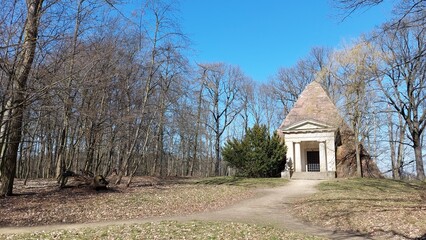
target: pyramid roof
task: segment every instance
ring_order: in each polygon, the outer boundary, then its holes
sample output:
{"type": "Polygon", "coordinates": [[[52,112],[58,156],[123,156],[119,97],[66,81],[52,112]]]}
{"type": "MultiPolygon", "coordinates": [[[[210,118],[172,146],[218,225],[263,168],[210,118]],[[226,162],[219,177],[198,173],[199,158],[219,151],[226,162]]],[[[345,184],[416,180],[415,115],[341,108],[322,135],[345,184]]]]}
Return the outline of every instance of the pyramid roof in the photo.
{"type": "Polygon", "coordinates": [[[340,115],[338,110],[326,91],[317,81],[314,81],[309,84],[306,87],[299,97],[294,106],[284,120],[280,127],[281,130],[285,130],[287,128],[293,125],[303,121],[313,121],[326,124],[334,127],[338,128],[345,125],[343,119],[340,115]]]}

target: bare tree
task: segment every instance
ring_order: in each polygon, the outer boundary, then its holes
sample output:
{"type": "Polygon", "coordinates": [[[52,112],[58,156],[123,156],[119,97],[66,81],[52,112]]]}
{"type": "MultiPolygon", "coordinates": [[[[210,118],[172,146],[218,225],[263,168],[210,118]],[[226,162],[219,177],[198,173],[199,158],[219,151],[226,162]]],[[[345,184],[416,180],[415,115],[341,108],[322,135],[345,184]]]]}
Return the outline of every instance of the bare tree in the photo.
{"type": "Polygon", "coordinates": [[[254,108],[257,106],[255,92],[257,87],[255,82],[252,79],[244,78],[242,83],[241,84],[241,103],[242,109],[240,114],[243,122],[243,126],[242,133],[244,136],[249,128],[249,124],[251,117],[250,115],[254,116],[255,122],[259,122],[259,117],[254,108]]]}
{"type": "Polygon", "coordinates": [[[375,43],[381,54],[383,64],[377,69],[378,83],[384,95],[386,100],[403,119],[407,125],[409,132],[409,139],[412,145],[416,166],[417,177],[422,180],[425,179],[422,151],[422,137],[426,124],[426,113],[425,109],[426,95],[426,31],[424,27],[412,27],[408,28],[400,28],[390,32],[375,40],[375,43]]]}
{"type": "Polygon", "coordinates": [[[283,119],[283,115],[284,111],[280,108],[279,104],[275,100],[273,96],[274,91],[273,86],[267,83],[260,85],[257,89],[257,95],[256,93],[257,102],[256,106],[252,106],[258,110],[253,110],[253,112],[258,112],[252,114],[256,117],[257,115],[259,119],[259,124],[264,124],[269,129],[270,133],[274,132],[279,125],[283,119]]]}
{"type": "Polygon", "coordinates": [[[274,78],[273,83],[275,91],[274,93],[276,97],[280,102],[283,106],[284,110],[284,115],[287,115],[298,98],[301,93],[307,85],[315,79],[315,75],[311,71],[306,60],[301,60],[297,62],[296,67],[285,68],[281,68],[278,72],[274,78]]]}
{"type": "Polygon", "coordinates": [[[59,180],[59,177],[65,169],[66,159],[66,140],[68,137],[68,133],[70,126],[70,118],[73,98],[73,94],[72,87],[75,76],[74,77],[75,58],[77,53],[77,49],[78,39],[80,31],[80,26],[82,21],[83,9],[83,4],[84,0],[79,0],[77,3],[77,12],[76,10],[74,29],[72,37],[70,52],[70,58],[69,67],[67,70],[67,77],[66,84],[65,88],[66,94],[64,94],[65,99],[63,101],[63,118],[63,124],[61,132],[59,145],[57,153],[56,176],[59,180]]]}
{"type": "Polygon", "coordinates": [[[399,113],[397,116],[398,120],[396,124],[393,118],[394,114],[394,111],[391,111],[390,106],[387,112],[389,129],[388,130],[389,138],[390,152],[391,164],[392,168],[391,170],[393,179],[398,179],[398,180],[402,179],[404,170],[403,171],[404,165],[404,161],[403,161],[405,153],[404,148],[406,144],[404,140],[406,134],[407,124],[399,113]]]}
{"type": "MultiPolygon", "coordinates": [[[[237,80],[241,74],[238,69],[225,66],[220,82],[218,111],[214,111],[210,95],[213,85],[207,83],[213,78],[206,78],[194,88],[188,86],[186,73],[188,65],[182,50],[187,44],[185,37],[180,31],[172,10],[175,6],[172,1],[145,1],[140,15],[127,18],[120,14],[111,14],[110,10],[119,11],[112,3],[100,3],[87,0],[79,0],[71,2],[54,2],[55,6],[44,13],[40,26],[37,53],[29,78],[34,79],[23,93],[26,98],[22,118],[25,122],[21,132],[23,140],[18,141],[17,171],[13,170],[20,177],[52,177],[60,174],[66,169],[74,171],[83,170],[105,175],[115,169],[119,172],[118,180],[128,175],[128,186],[135,174],[160,175],[209,175],[220,162],[214,162],[217,149],[221,150],[215,134],[222,134],[219,141],[228,133],[224,131],[238,115],[241,99],[239,95],[240,87],[237,80]],[[219,123],[219,131],[214,122],[213,113],[219,123]]],[[[12,98],[17,95],[13,87],[17,86],[11,79],[22,55],[15,55],[24,47],[23,35],[27,8],[23,1],[2,1],[5,10],[0,15],[1,23],[13,23],[13,25],[0,24],[0,53],[0,140],[1,166],[6,166],[7,151],[11,150],[12,128],[12,98]]],[[[214,71],[209,69],[210,77],[214,71]]]]}
{"type": "Polygon", "coordinates": [[[353,141],[356,156],[357,176],[363,177],[362,169],[361,156],[362,150],[361,146],[365,139],[369,139],[369,135],[374,125],[368,121],[375,117],[374,109],[375,97],[373,85],[374,76],[373,70],[377,68],[377,61],[374,56],[368,43],[361,41],[359,43],[334,53],[334,60],[336,64],[331,72],[338,88],[342,89],[343,97],[343,110],[354,134],[353,141]]]}
{"type": "MultiPolygon", "coordinates": [[[[5,196],[12,195],[14,179],[15,175],[17,158],[22,135],[23,117],[24,112],[28,78],[31,70],[35,54],[40,20],[43,9],[43,0],[29,0],[26,4],[26,18],[24,24],[19,48],[17,50],[14,67],[8,76],[11,83],[12,93],[10,97],[7,101],[5,109],[7,113],[3,114],[3,118],[1,122],[1,126],[6,126],[3,137],[5,137],[6,141],[2,141],[5,149],[2,153],[1,160],[1,182],[0,195],[5,196]]],[[[6,59],[2,59],[4,62],[6,59]]]]}
{"type": "Polygon", "coordinates": [[[332,93],[332,100],[337,95],[332,74],[329,73],[330,65],[331,50],[326,48],[314,47],[307,56],[297,62],[295,66],[279,69],[277,74],[273,78],[272,83],[275,97],[282,105],[284,109],[284,118],[286,116],[301,93],[308,84],[315,80],[321,83],[323,87],[332,93]]]}
{"type": "Polygon", "coordinates": [[[241,111],[241,107],[237,104],[239,99],[240,89],[240,85],[244,79],[244,75],[239,68],[220,63],[212,64],[199,65],[203,70],[203,79],[205,87],[205,96],[210,103],[209,110],[211,114],[212,121],[206,125],[213,131],[214,135],[215,162],[214,167],[214,172],[217,176],[221,174],[221,158],[220,153],[222,136],[227,128],[235,119],[241,111]]]}

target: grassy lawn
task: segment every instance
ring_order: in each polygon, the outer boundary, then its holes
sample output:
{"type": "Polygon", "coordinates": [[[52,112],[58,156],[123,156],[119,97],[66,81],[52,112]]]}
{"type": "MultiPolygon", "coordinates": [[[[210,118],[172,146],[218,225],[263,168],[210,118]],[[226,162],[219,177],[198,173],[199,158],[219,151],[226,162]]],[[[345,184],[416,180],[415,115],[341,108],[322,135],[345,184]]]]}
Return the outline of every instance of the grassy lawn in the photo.
{"type": "Polygon", "coordinates": [[[256,239],[260,240],[291,239],[310,239],[314,240],[323,238],[309,236],[307,235],[280,230],[274,228],[240,223],[203,222],[199,221],[186,222],[165,221],[157,223],[151,223],[127,225],[122,225],[94,228],[87,228],[76,230],[62,230],[46,232],[39,232],[27,234],[18,234],[6,236],[0,236],[6,239],[58,239],[85,239],[89,240],[96,239],[195,239],[205,240],[212,239],[256,239]]]}
{"type": "Polygon", "coordinates": [[[328,181],[320,184],[318,193],[306,199],[296,202],[294,206],[294,213],[302,218],[315,224],[331,228],[362,233],[374,238],[385,239],[395,238],[396,239],[414,239],[422,237],[426,238],[426,183],[418,182],[406,182],[383,179],[345,179],[343,180],[328,181]]]}
{"type": "Polygon", "coordinates": [[[251,178],[231,177],[213,177],[209,178],[205,178],[200,180],[193,181],[197,184],[212,185],[223,185],[236,186],[252,188],[259,188],[276,187],[281,186],[288,182],[288,180],[281,178],[251,178]]]}

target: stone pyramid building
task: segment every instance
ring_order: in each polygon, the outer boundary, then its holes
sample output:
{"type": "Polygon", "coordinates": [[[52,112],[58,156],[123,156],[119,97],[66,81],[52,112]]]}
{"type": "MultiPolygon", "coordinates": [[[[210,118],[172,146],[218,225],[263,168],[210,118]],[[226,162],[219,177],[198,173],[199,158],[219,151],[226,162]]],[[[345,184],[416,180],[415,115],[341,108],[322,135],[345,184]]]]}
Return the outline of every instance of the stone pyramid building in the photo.
{"type": "MultiPolygon", "coordinates": [[[[288,166],[292,169],[291,174],[288,172],[283,172],[283,176],[290,176],[293,178],[316,178],[323,179],[330,178],[355,176],[356,172],[356,167],[354,137],[353,133],[340,115],[338,110],[324,89],[318,82],[314,81],[308,85],[299,97],[293,108],[289,113],[281,125],[278,131],[283,138],[287,147],[286,161],[288,166]]],[[[381,177],[381,175],[375,163],[371,159],[365,149],[361,148],[362,152],[361,156],[362,160],[363,176],[381,177]]]]}

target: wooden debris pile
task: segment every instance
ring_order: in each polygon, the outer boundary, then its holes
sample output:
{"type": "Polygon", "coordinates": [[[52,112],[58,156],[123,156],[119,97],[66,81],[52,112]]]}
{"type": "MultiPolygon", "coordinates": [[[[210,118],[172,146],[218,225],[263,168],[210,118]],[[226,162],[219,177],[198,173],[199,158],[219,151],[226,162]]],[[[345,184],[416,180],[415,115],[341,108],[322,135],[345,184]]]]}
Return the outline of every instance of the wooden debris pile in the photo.
{"type": "Polygon", "coordinates": [[[72,184],[71,185],[79,187],[80,186],[89,186],[95,189],[96,190],[107,189],[107,185],[110,183],[105,179],[105,177],[101,175],[95,175],[91,172],[80,169],[80,173],[76,173],[70,170],[64,170],[62,173],[58,178],[58,183],[60,184],[60,188],[64,188],[68,182],[68,180],[72,180],[72,184]]]}

